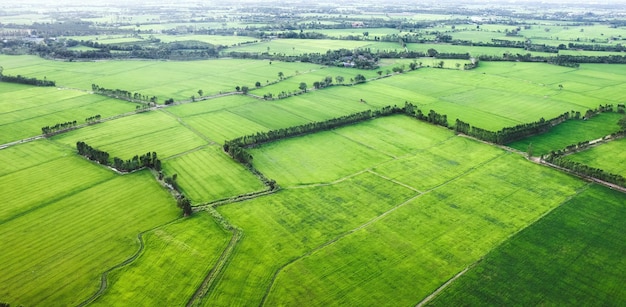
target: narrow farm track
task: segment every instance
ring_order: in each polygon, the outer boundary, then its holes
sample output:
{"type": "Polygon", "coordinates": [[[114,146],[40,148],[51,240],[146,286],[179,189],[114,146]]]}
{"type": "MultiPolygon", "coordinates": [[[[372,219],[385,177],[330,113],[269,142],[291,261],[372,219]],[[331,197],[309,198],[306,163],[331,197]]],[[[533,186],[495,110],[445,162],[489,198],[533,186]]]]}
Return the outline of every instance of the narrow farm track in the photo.
{"type": "Polygon", "coordinates": [[[107,278],[109,273],[115,270],[125,266],[131,263],[139,257],[142,253],[145,247],[143,239],[143,234],[152,231],[156,229],[173,223],[179,219],[174,220],[169,222],[162,225],[157,226],[151,229],[141,232],[137,235],[137,239],[139,246],[136,252],[128,258],[122,262],[108,269],[102,273],[100,286],[97,292],[76,306],[82,307],[90,304],[103,294],[106,290],[108,286],[108,282],[107,278]]]}
{"type": "MultiPolygon", "coordinates": [[[[507,154],[503,153],[492,158],[482,162],[455,177],[440,184],[422,193],[419,192],[407,200],[383,213],[376,217],[357,227],[347,231],[330,240],[291,260],[276,270],[276,271],[272,277],[269,285],[266,290],[262,300],[260,306],[264,305],[272,289],[279,274],[287,267],[298,261],[334,244],[340,240],[350,235],[375,223],[402,207],[420,197],[445,186],[466,176],[483,166],[494,161],[499,158],[507,154]]],[[[378,175],[378,174],[367,169],[347,177],[351,177],[361,173],[368,172],[378,176],[383,179],[410,189],[417,192],[417,190],[390,178],[378,175]]],[[[309,187],[320,186],[318,185],[314,185],[309,187]]],[[[341,178],[344,180],[348,178],[341,178]]]]}
{"type": "Polygon", "coordinates": [[[192,306],[199,305],[200,301],[215,287],[215,281],[221,277],[226,267],[230,261],[235,248],[244,235],[243,231],[237,227],[233,225],[216,210],[211,205],[202,209],[210,214],[213,218],[224,230],[232,232],[232,236],[231,239],[213,267],[206,276],[201,284],[187,303],[186,306],[192,306]]]}
{"type": "Polygon", "coordinates": [[[484,258],[487,255],[515,236],[522,231],[530,227],[542,219],[556,209],[560,207],[568,202],[573,198],[587,190],[593,183],[588,183],[580,188],[573,194],[564,199],[561,203],[555,206],[538,217],[533,221],[528,224],[524,227],[519,229],[505,238],[504,240],[490,250],[485,253],[484,256],[479,259],[458,273],[450,279],[443,284],[432,293],[415,305],[415,307],[422,307],[434,298],[451,284],[468,271],[478,265],[484,258]]]}
{"type": "Polygon", "coordinates": [[[232,254],[237,244],[243,236],[243,231],[236,228],[231,229],[232,235],[231,240],[218,259],[215,265],[206,276],[201,285],[187,303],[186,306],[190,307],[195,305],[211,291],[215,285],[215,281],[222,275],[232,256],[232,254]]]}

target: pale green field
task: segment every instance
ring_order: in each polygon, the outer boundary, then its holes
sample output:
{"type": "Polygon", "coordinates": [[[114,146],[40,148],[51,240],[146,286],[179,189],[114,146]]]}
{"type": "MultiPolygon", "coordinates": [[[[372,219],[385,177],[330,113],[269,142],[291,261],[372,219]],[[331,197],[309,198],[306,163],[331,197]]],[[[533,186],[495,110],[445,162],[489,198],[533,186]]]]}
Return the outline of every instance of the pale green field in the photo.
{"type": "Polygon", "coordinates": [[[523,162],[522,158],[474,141],[454,136],[451,131],[402,116],[393,116],[331,131],[267,144],[252,150],[256,167],[266,174],[278,174],[285,178],[276,178],[286,191],[240,204],[219,207],[219,211],[246,234],[219,284],[204,302],[206,306],[258,302],[268,293],[266,304],[273,305],[326,305],[330,303],[346,305],[369,305],[386,301],[413,305],[457,272],[478,259],[513,233],[527,225],[574,193],[585,184],[553,170],[523,162]],[[326,227],[308,221],[317,220],[315,212],[325,212],[325,221],[343,218],[347,214],[336,211],[353,207],[348,204],[363,202],[362,197],[368,197],[367,206],[379,206],[382,200],[369,194],[384,190],[389,211],[383,216],[344,229],[354,218],[342,219],[341,227],[326,227]],[[393,187],[410,192],[402,201],[391,191],[393,187]],[[473,153],[460,161],[454,161],[459,152],[473,153]],[[354,187],[355,182],[367,183],[367,192],[354,187]],[[384,167],[402,160],[403,167],[384,167]],[[367,171],[385,159],[391,162],[367,171]],[[299,185],[304,180],[319,183],[306,186],[299,185]],[[310,242],[313,233],[316,239],[315,243],[310,242]],[[404,155],[395,159],[390,154],[404,155]],[[345,205],[328,207],[339,202],[345,205]],[[437,169],[428,173],[435,164],[437,169]],[[359,142],[373,140],[365,144],[359,142]]]}
{"type": "Polygon", "coordinates": [[[478,260],[486,253],[507,239],[511,235],[537,220],[541,215],[554,208],[576,192],[584,183],[555,171],[525,162],[518,156],[504,155],[412,200],[389,214],[322,248],[291,262],[279,272],[265,303],[269,305],[294,305],[325,306],[329,304],[346,305],[415,305],[458,272],[478,260]]]}
{"type": "Polygon", "coordinates": [[[0,144],[42,134],[41,128],[45,126],[53,126],[58,123],[71,122],[76,120],[78,124],[84,123],[85,118],[99,114],[104,118],[134,110],[136,104],[106,97],[69,89],[59,89],[52,87],[38,87],[0,82],[0,144]]]}
{"type": "Polygon", "coordinates": [[[130,159],[135,155],[140,155],[149,152],[156,152],[161,159],[209,144],[203,138],[179,123],[177,119],[163,112],[154,112],[142,113],[98,124],[52,137],[54,141],[75,148],[77,142],[82,141],[97,149],[109,152],[112,160],[115,155],[124,160],[130,159]]]}
{"type": "Polygon", "coordinates": [[[109,275],[108,289],[93,305],[98,306],[133,305],[137,306],[174,305],[184,305],[200,285],[205,276],[215,263],[222,250],[226,247],[230,234],[221,229],[209,214],[201,212],[188,219],[178,220],[173,223],[159,227],[144,234],[145,249],[139,258],[131,264],[116,271],[109,275]]]}
{"type": "Polygon", "coordinates": [[[92,83],[112,90],[117,88],[158,97],[158,102],[162,103],[169,98],[177,100],[188,99],[192,96],[198,96],[198,90],[202,89],[205,95],[213,95],[218,93],[235,91],[235,86],[247,86],[252,89],[256,81],[264,82],[278,80],[278,73],[282,71],[285,76],[295,75],[297,71],[301,73],[320,67],[319,65],[300,63],[291,63],[245,60],[221,59],[217,60],[191,61],[178,62],[174,61],[109,61],[87,62],[69,62],[49,61],[33,56],[10,56],[0,55],[0,66],[4,67],[4,74],[19,75],[42,78],[46,77],[50,80],[55,80],[58,86],[74,87],[90,91],[92,83]]]}
{"type": "MultiPolygon", "coordinates": [[[[329,50],[344,49],[367,48],[377,49],[380,44],[385,44],[379,46],[389,46],[391,44],[366,41],[338,40],[322,39],[276,39],[256,44],[243,45],[238,47],[229,48],[222,51],[224,54],[232,51],[239,52],[261,53],[266,52],[273,54],[296,55],[310,53],[324,53],[329,50]]],[[[396,44],[398,49],[400,46],[396,44]]]]}
{"type": "Polygon", "coordinates": [[[277,270],[288,262],[296,259],[311,250],[382,214],[415,195],[415,192],[369,173],[365,173],[333,185],[307,188],[283,190],[271,195],[254,199],[246,202],[217,208],[232,223],[243,229],[244,237],[237,246],[226,270],[213,291],[209,293],[202,303],[207,306],[258,305],[277,270]]]}
{"type": "Polygon", "coordinates": [[[217,45],[231,46],[239,44],[251,42],[255,42],[259,40],[258,38],[243,36],[231,36],[209,35],[153,35],[157,38],[164,42],[189,41],[199,41],[217,45]]]}
{"type": "Polygon", "coordinates": [[[178,174],[177,182],[181,187],[184,194],[194,203],[206,202],[231,197],[247,193],[264,190],[265,188],[261,181],[240,164],[236,162],[225,153],[219,145],[215,145],[204,149],[166,160],[164,164],[164,170],[167,175],[178,174]]]}
{"type": "Polygon", "coordinates": [[[0,224],[1,248],[4,252],[3,260],[0,264],[0,293],[4,299],[20,305],[48,305],[62,302],[75,305],[95,293],[99,286],[101,273],[110,267],[128,258],[137,249],[136,234],[177,218],[180,214],[171,197],[154,180],[152,175],[146,171],[124,176],[119,176],[104,168],[75,155],[72,151],[46,141],[40,141],[35,143],[17,146],[0,151],[1,160],[16,159],[23,167],[2,175],[2,220],[0,224]],[[28,156],[23,156],[23,146],[36,152],[49,153],[48,160],[30,161],[28,156]]]}

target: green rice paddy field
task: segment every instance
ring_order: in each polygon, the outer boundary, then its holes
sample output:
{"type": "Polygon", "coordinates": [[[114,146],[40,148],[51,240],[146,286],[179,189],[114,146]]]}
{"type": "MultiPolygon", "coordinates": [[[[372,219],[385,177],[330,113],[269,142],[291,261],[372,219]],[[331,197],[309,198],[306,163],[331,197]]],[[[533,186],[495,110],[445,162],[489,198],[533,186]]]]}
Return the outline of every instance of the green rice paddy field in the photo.
{"type": "MultiPolygon", "coordinates": [[[[537,251],[533,244],[514,245],[538,227],[558,227],[559,235],[552,241],[556,248],[568,237],[584,231],[587,224],[575,223],[567,208],[585,205],[581,213],[594,215],[593,207],[611,206],[617,220],[622,217],[626,195],[597,187],[572,176],[533,163],[516,154],[455,134],[450,130],[398,115],[370,120],[358,124],[269,143],[251,149],[254,167],[279,184],[280,191],[217,207],[212,215],[200,211],[183,220],[174,199],[147,170],[121,175],[76,155],[75,144],[79,140],[124,159],[148,152],[158,152],[166,176],[177,174],[181,190],[197,205],[267,189],[259,179],[221,151],[223,141],[244,135],[322,120],[409,101],[427,113],[430,109],[447,115],[451,125],[456,118],[492,130],[575,111],[584,112],[601,104],[624,103],[626,71],[621,65],[583,65],[576,69],[536,63],[483,63],[475,70],[421,68],[352,86],[335,86],[279,100],[265,101],[242,95],[231,95],[125,116],[51,137],[0,149],[0,249],[8,252],[0,268],[0,298],[16,305],[78,304],[97,294],[102,273],[130,258],[132,262],[110,271],[104,292],[94,297],[96,305],[187,304],[210,270],[219,269],[206,294],[193,304],[214,306],[247,305],[415,305],[465,268],[469,277],[476,270],[507,270],[501,262],[489,262],[514,246],[518,256],[537,251]],[[237,241],[223,227],[228,225],[242,234],[237,241]],[[550,226],[565,222],[569,227],[550,226]]],[[[281,70],[288,79],[250,92],[255,95],[342,74],[348,79],[359,70],[324,68],[310,64],[235,60],[188,62],[119,61],[72,63],[43,61],[37,58],[0,56],[5,72],[55,80],[58,85],[89,90],[92,83],[185,100],[202,88],[207,96],[259,81],[276,81],[281,70]]],[[[73,90],[26,87],[0,83],[0,143],[38,135],[40,127],[68,117],[110,116],[134,110],[134,104],[73,90]]],[[[563,253],[562,263],[570,263],[571,280],[579,280],[591,263],[624,252],[618,224],[608,218],[585,220],[598,231],[580,237],[576,247],[599,246],[598,259],[570,262],[575,252],[563,253]],[[605,233],[610,244],[600,246],[594,233],[605,233]]],[[[536,152],[567,142],[574,143],[613,130],[619,116],[608,112],[588,121],[570,121],[533,141],[536,152]]],[[[596,270],[591,280],[607,280],[602,286],[584,281],[569,289],[547,280],[539,289],[521,282],[517,285],[542,297],[541,302],[561,302],[568,290],[594,294],[608,302],[615,291],[615,272],[596,270]]],[[[569,157],[606,169],[621,165],[624,141],[615,141],[569,157]]],[[[486,297],[501,290],[502,283],[488,284],[474,278],[486,297]]],[[[546,275],[560,276],[564,266],[545,265],[546,275]]],[[[619,257],[612,257],[616,268],[624,266],[619,257]]],[[[368,71],[367,78],[377,78],[376,71],[368,71]]]]}
{"type": "Polygon", "coordinates": [[[578,153],[566,156],[567,158],[573,161],[588,165],[593,167],[602,169],[610,173],[618,174],[626,177],[626,164],[622,163],[626,157],[626,139],[621,139],[599,145],[578,153]]]}

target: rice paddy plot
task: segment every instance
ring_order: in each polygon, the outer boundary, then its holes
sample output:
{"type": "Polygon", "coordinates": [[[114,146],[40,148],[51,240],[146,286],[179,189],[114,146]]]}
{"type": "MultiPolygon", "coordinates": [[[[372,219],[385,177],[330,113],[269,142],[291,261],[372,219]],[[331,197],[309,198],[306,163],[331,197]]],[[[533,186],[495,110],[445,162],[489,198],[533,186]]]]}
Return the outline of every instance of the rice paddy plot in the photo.
{"type": "Polygon", "coordinates": [[[436,126],[419,122],[415,119],[407,116],[400,115],[396,115],[363,122],[356,125],[347,126],[332,131],[336,133],[358,143],[366,146],[388,155],[398,157],[406,155],[415,155],[417,151],[426,150],[439,145],[449,139],[454,137],[449,130],[436,126]]]}
{"type": "Polygon", "coordinates": [[[623,238],[624,223],[626,216],[626,198],[624,194],[601,186],[592,186],[571,199],[540,220],[505,242],[486,256],[483,260],[452,283],[431,302],[429,306],[476,305],[618,305],[626,300],[626,292],[623,288],[623,273],[626,269],[626,263],[623,256],[626,250],[623,238]]]}
{"type": "Polygon", "coordinates": [[[577,192],[585,184],[581,181],[547,168],[532,164],[515,155],[504,155],[430,192],[423,194],[377,221],[288,265],[279,273],[265,303],[269,305],[293,305],[325,306],[329,304],[346,305],[415,305],[460,271],[475,262],[514,233],[524,228],[577,192]]]}
{"type": "Polygon", "coordinates": [[[623,139],[615,140],[571,155],[567,155],[567,159],[593,167],[601,169],[607,172],[617,174],[626,177],[626,157],[626,139],[622,138],[623,139]]]}
{"type": "Polygon", "coordinates": [[[282,186],[287,186],[316,183],[325,183],[334,181],[346,176],[359,172],[384,161],[391,159],[392,157],[339,135],[329,131],[325,131],[314,134],[279,141],[267,144],[255,149],[249,150],[254,158],[254,164],[256,168],[268,177],[274,179],[282,186]]]}
{"type": "Polygon", "coordinates": [[[204,212],[199,212],[190,218],[179,220],[173,223],[162,226],[143,234],[144,250],[140,257],[130,264],[109,274],[108,288],[104,294],[92,304],[96,306],[111,306],[121,302],[127,305],[183,305],[187,303],[201,283],[204,277],[213,266],[228,242],[230,234],[220,228],[210,215],[204,212]]]}
{"type": "Polygon", "coordinates": [[[223,144],[223,142],[237,137],[254,133],[261,131],[267,131],[271,129],[231,112],[227,110],[209,113],[197,115],[184,118],[183,121],[203,135],[215,142],[219,144],[223,144]]]}
{"type": "Polygon", "coordinates": [[[222,53],[235,52],[241,52],[262,53],[266,52],[270,54],[298,55],[310,53],[324,53],[329,50],[362,48],[371,44],[370,48],[376,45],[367,41],[337,40],[323,39],[317,39],[313,40],[309,39],[275,39],[270,41],[253,44],[244,45],[223,50],[222,53]]]}
{"type": "Polygon", "coordinates": [[[410,155],[400,157],[394,160],[375,167],[373,171],[390,178],[411,186],[421,191],[429,190],[446,182],[462,175],[472,170],[479,165],[504,154],[502,150],[483,145],[483,144],[467,138],[459,137],[453,137],[438,143],[422,151],[416,152],[410,155]]]}
{"type": "Polygon", "coordinates": [[[0,164],[2,167],[0,170],[0,177],[14,172],[23,170],[40,165],[55,159],[71,154],[72,152],[66,149],[51,143],[45,140],[40,140],[13,146],[0,150],[0,164]]]}
{"type": "MultiPolygon", "coordinates": [[[[502,116],[521,123],[526,123],[536,121],[542,117],[547,119],[556,117],[567,111],[572,110],[583,112],[587,110],[585,107],[571,103],[551,99],[549,96],[543,97],[513,93],[502,90],[480,89],[442,97],[443,100],[462,106],[467,106],[497,116],[502,116]]],[[[456,114],[447,114],[452,118],[456,117],[456,114]]],[[[470,123],[478,126],[480,123],[470,123]]],[[[436,111],[436,105],[432,106],[436,111]]]]}
{"type": "Polygon", "coordinates": [[[344,97],[330,96],[329,97],[319,96],[324,93],[321,90],[320,93],[309,92],[302,95],[293,96],[288,98],[273,102],[277,106],[293,114],[307,119],[311,121],[321,121],[371,109],[371,107],[361,102],[356,97],[351,100],[344,97]]]}
{"type": "Polygon", "coordinates": [[[257,102],[257,103],[229,109],[229,111],[242,117],[260,124],[261,125],[270,129],[277,129],[300,125],[310,122],[309,120],[279,107],[271,101],[265,102],[257,102]]]}
{"type": "Polygon", "coordinates": [[[94,95],[74,90],[63,90],[51,87],[36,87],[0,82],[0,132],[0,144],[42,134],[41,128],[47,126],[53,126],[58,123],[71,122],[75,120],[80,124],[84,123],[85,118],[99,114],[104,118],[134,110],[135,104],[98,95],[94,95]]]}
{"type": "MultiPolygon", "coordinates": [[[[123,261],[137,251],[137,234],[179,217],[180,212],[171,196],[157,183],[150,172],[144,171],[123,176],[116,176],[103,182],[93,182],[81,190],[59,199],[49,199],[49,204],[24,213],[0,224],[0,248],[3,252],[3,260],[0,264],[0,291],[4,299],[19,305],[48,305],[53,304],[76,305],[97,291],[100,286],[100,274],[109,268],[123,261]]],[[[77,183],[95,175],[75,172],[62,178],[51,179],[50,186],[60,184],[65,180],[77,183]]],[[[65,168],[82,167],[75,161],[67,161],[65,168]]],[[[20,200],[16,200],[2,204],[17,204],[20,200]]],[[[98,170],[106,171],[98,166],[92,166],[98,170]]],[[[33,194],[41,195],[39,191],[33,194]]]]}
{"type": "Polygon", "coordinates": [[[130,116],[98,124],[52,137],[55,141],[75,148],[77,142],[82,141],[97,149],[108,152],[112,157],[116,156],[124,160],[149,152],[156,152],[161,159],[190,150],[207,144],[207,142],[173,118],[163,112],[156,111],[152,112],[140,113],[130,116]]]}
{"type": "Polygon", "coordinates": [[[402,203],[416,194],[413,191],[369,173],[365,173],[335,184],[301,189],[284,189],[274,194],[235,204],[219,207],[218,211],[231,222],[242,229],[245,234],[239,243],[222,277],[214,289],[202,303],[209,306],[259,305],[277,270],[311,250],[331,241],[402,203]]]}
{"type": "Polygon", "coordinates": [[[245,36],[233,36],[211,35],[153,35],[162,41],[167,43],[171,42],[192,41],[198,41],[216,45],[230,46],[248,43],[253,42],[257,42],[258,38],[251,37],[245,36]]]}
{"type": "Polygon", "coordinates": [[[258,103],[258,100],[249,96],[243,95],[230,95],[201,101],[193,103],[188,103],[174,106],[167,109],[168,112],[179,117],[186,117],[208,113],[227,109],[250,104],[258,103]]]}
{"type": "Polygon", "coordinates": [[[88,161],[77,156],[72,155],[67,157],[56,158],[38,165],[13,172],[0,177],[0,185],[3,189],[2,198],[2,207],[0,207],[0,221],[6,221],[14,219],[27,212],[46,206],[55,201],[84,190],[98,183],[112,178],[113,173],[88,161]]]}
{"type": "Polygon", "coordinates": [[[112,89],[117,88],[150,96],[157,96],[160,103],[169,98],[177,100],[190,99],[191,96],[198,96],[198,91],[203,90],[205,96],[234,91],[236,86],[247,86],[252,89],[257,81],[278,80],[278,73],[282,71],[285,76],[295,75],[296,71],[303,72],[320,67],[318,65],[303,63],[293,63],[247,60],[228,59],[193,61],[109,61],[87,62],[67,62],[51,61],[32,56],[10,56],[0,55],[0,62],[5,69],[5,73],[15,75],[19,74],[30,77],[36,77],[41,79],[45,76],[50,80],[55,80],[58,86],[74,87],[86,90],[91,90],[93,84],[112,89]]]}
{"type": "Polygon", "coordinates": [[[570,120],[553,127],[549,132],[542,134],[533,136],[508,144],[511,147],[526,152],[532,143],[533,155],[538,156],[546,154],[553,150],[556,151],[564,148],[570,145],[585,141],[595,140],[620,130],[620,126],[616,124],[623,115],[616,113],[602,113],[588,120],[570,120]]]}
{"type": "Polygon", "coordinates": [[[263,190],[266,188],[260,180],[240,164],[236,162],[225,153],[222,150],[221,146],[215,145],[202,150],[196,151],[171,159],[166,160],[164,164],[164,170],[167,175],[178,174],[177,181],[183,192],[194,204],[212,201],[263,190]]]}

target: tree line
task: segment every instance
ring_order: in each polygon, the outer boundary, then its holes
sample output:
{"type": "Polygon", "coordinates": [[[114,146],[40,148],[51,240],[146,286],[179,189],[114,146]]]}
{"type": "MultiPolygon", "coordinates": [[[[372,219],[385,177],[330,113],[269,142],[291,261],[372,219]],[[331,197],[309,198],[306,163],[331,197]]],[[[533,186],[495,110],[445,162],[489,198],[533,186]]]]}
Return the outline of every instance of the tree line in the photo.
{"type": "Polygon", "coordinates": [[[60,131],[72,128],[76,126],[77,125],[77,121],[75,120],[70,122],[58,123],[53,126],[45,126],[41,128],[43,134],[46,135],[54,133],[60,131]]]}
{"type": "Polygon", "coordinates": [[[92,91],[95,93],[110,97],[121,99],[134,102],[137,101],[142,101],[147,102],[156,103],[158,99],[156,96],[152,96],[144,95],[140,93],[136,92],[134,93],[130,91],[119,89],[108,89],[100,86],[96,84],[92,84],[92,91]]]}
{"type": "MultiPolygon", "coordinates": [[[[569,160],[563,155],[570,151],[566,149],[553,152],[541,158],[548,162],[571,171],[579,175],[591,177],[624,187],[626,187],[626,178],[618,174],[614,174],[603,170],[599,168],[595,168],[584,164],[569,160]]],[[[622,131],[620,135],[624,136],[624,131],[622,131]]]]}
{"type": "Polygon", "coordinates": [[[76,145],[77,150],[79,154],[89,159],[90,160],[98,162],[99,164],[111,167],[121,172],[130,172],[144,168],[151,168],[159,172],[161,171],[161,162],[158,158],[156,152],[148,153],[140,155],[135,155],[132,159],[124,160],[114,156],[112,164],[109,159],[110,155],[108,152],[99,150],[79,140],[76,145]]]}
{"type": "Polygon", "coordinates": [[[0,81],[4,82],[13,83],[23,84],[37,86],[48,87],[52,87],[56,86],[55,81],[45,79],[43,80],[35,78],[34,77],[30,78],[19,75],[15,76],[9,75],[3,75],[0,68],[0,81]]]}

